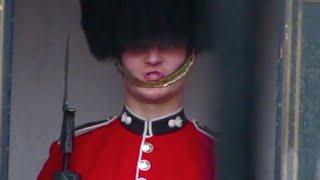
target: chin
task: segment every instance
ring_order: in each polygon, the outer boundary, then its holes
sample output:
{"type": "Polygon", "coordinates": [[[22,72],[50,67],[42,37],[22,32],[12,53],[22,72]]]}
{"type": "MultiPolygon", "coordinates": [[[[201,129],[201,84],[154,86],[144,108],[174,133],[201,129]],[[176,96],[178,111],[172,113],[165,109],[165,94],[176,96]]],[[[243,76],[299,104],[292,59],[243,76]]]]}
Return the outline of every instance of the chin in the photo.
{"type": "Polygon", "coordinates": [[[168,99],[170,99],[170,97],[174,96],[175,93],[171,91],[170,90],[168,87],[165,87],[161,88],[137,88],[136,91],[136,97],[143,101],[150,103],[159,103],[164,102],[168,99]]]}
{"type": "Polygon", "coordinates": [[[179,83],[177,84],[166,87],[158,88],[144,88],[136,87],[129,85],[126,88],[127,93],[129,93],[131,97],[132,96],[139,101],[148,103],[153,104],[163,103],[168,101],[176,96],[179,96],[182,91],[182,87],[179,83]]]}

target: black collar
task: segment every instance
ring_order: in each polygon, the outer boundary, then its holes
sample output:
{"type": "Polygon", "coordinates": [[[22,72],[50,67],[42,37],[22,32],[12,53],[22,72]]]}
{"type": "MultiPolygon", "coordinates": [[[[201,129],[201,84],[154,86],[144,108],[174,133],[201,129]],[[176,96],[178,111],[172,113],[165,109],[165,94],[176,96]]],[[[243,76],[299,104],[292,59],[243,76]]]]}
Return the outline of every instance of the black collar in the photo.
{"type": "Polygon", "coordinates": [[[184,127],[186,123],[186,117],[182,108],[175,112],[161,117],[150,120],[145,120],[141,118],[140,118],[132,112],[129,108],[125,106],[121,114],[121,124],[128,129],[133,132],[137,134],[149,136],[156,135],[166,134],[169,133],[174,132],[184,127]]]}

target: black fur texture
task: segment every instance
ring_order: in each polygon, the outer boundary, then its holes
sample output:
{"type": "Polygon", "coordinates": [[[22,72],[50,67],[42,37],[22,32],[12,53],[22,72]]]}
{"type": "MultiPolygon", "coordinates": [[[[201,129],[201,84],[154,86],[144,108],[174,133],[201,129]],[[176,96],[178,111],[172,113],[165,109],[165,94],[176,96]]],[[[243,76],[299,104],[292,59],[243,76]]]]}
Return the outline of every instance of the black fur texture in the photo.
{"type": "Polygon", "coordinates": [[[82,20],[81,18],[82,27],[85,33],[92,54],[99,60],[104,60],[109,57],[113,57],[117,58],[122,52],[129,49],[144,48],[155,44],[167,46],[177,43],[186,43],[189,48],[200,50],[208,49],[212,47],[212,26],[210,12],[212,5],[208,0],[80,0],[82,20]]]}

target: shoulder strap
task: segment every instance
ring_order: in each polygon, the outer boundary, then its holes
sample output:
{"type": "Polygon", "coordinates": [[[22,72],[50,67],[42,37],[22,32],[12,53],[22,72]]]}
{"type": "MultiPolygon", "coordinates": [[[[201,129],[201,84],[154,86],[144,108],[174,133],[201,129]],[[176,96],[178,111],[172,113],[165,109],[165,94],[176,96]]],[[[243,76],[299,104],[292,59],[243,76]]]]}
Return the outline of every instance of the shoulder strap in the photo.
{"type": "Polygon", "coordinates": [[[75,136],[78,136],[84,134],[88,132],[90,132],[100,127],[108,125],[118,117],[111,117],[107,118],[108,119],[92,122],[90,122],[76,127],[75,130],[75,136]]]}
{"type": "Polygon", "coordinates": [[[192,121],[195,126],[197,130],[206,135],[214,139],[218,139],[219,135],[220,134],[212,130],[204,124],[196,120],[192,120],[192,121]]]}

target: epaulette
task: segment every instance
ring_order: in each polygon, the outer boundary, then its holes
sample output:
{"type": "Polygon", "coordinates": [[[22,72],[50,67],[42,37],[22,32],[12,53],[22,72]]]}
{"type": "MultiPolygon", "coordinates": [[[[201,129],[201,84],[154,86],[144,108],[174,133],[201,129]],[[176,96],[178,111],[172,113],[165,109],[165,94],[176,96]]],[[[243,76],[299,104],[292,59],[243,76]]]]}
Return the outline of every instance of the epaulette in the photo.
{"type": "Polygon", "coordinates": [[[110,117],[108,118],[107,118],[103,120],[92,122],[87,123],[76,127],[75,130],[75,136],[78,136],[92,131],[98,128],[105,126],[109,124],[117,118],[118,117],[110,117]]]}
{"type": "Polygon", "coordinates": [[[197,130],[210,137],[216,140],[218,139],[219,135],[220,134],[212,130],[204,124],[196,120],[192,120],[192,121],[194,124],[197,130]]]}

